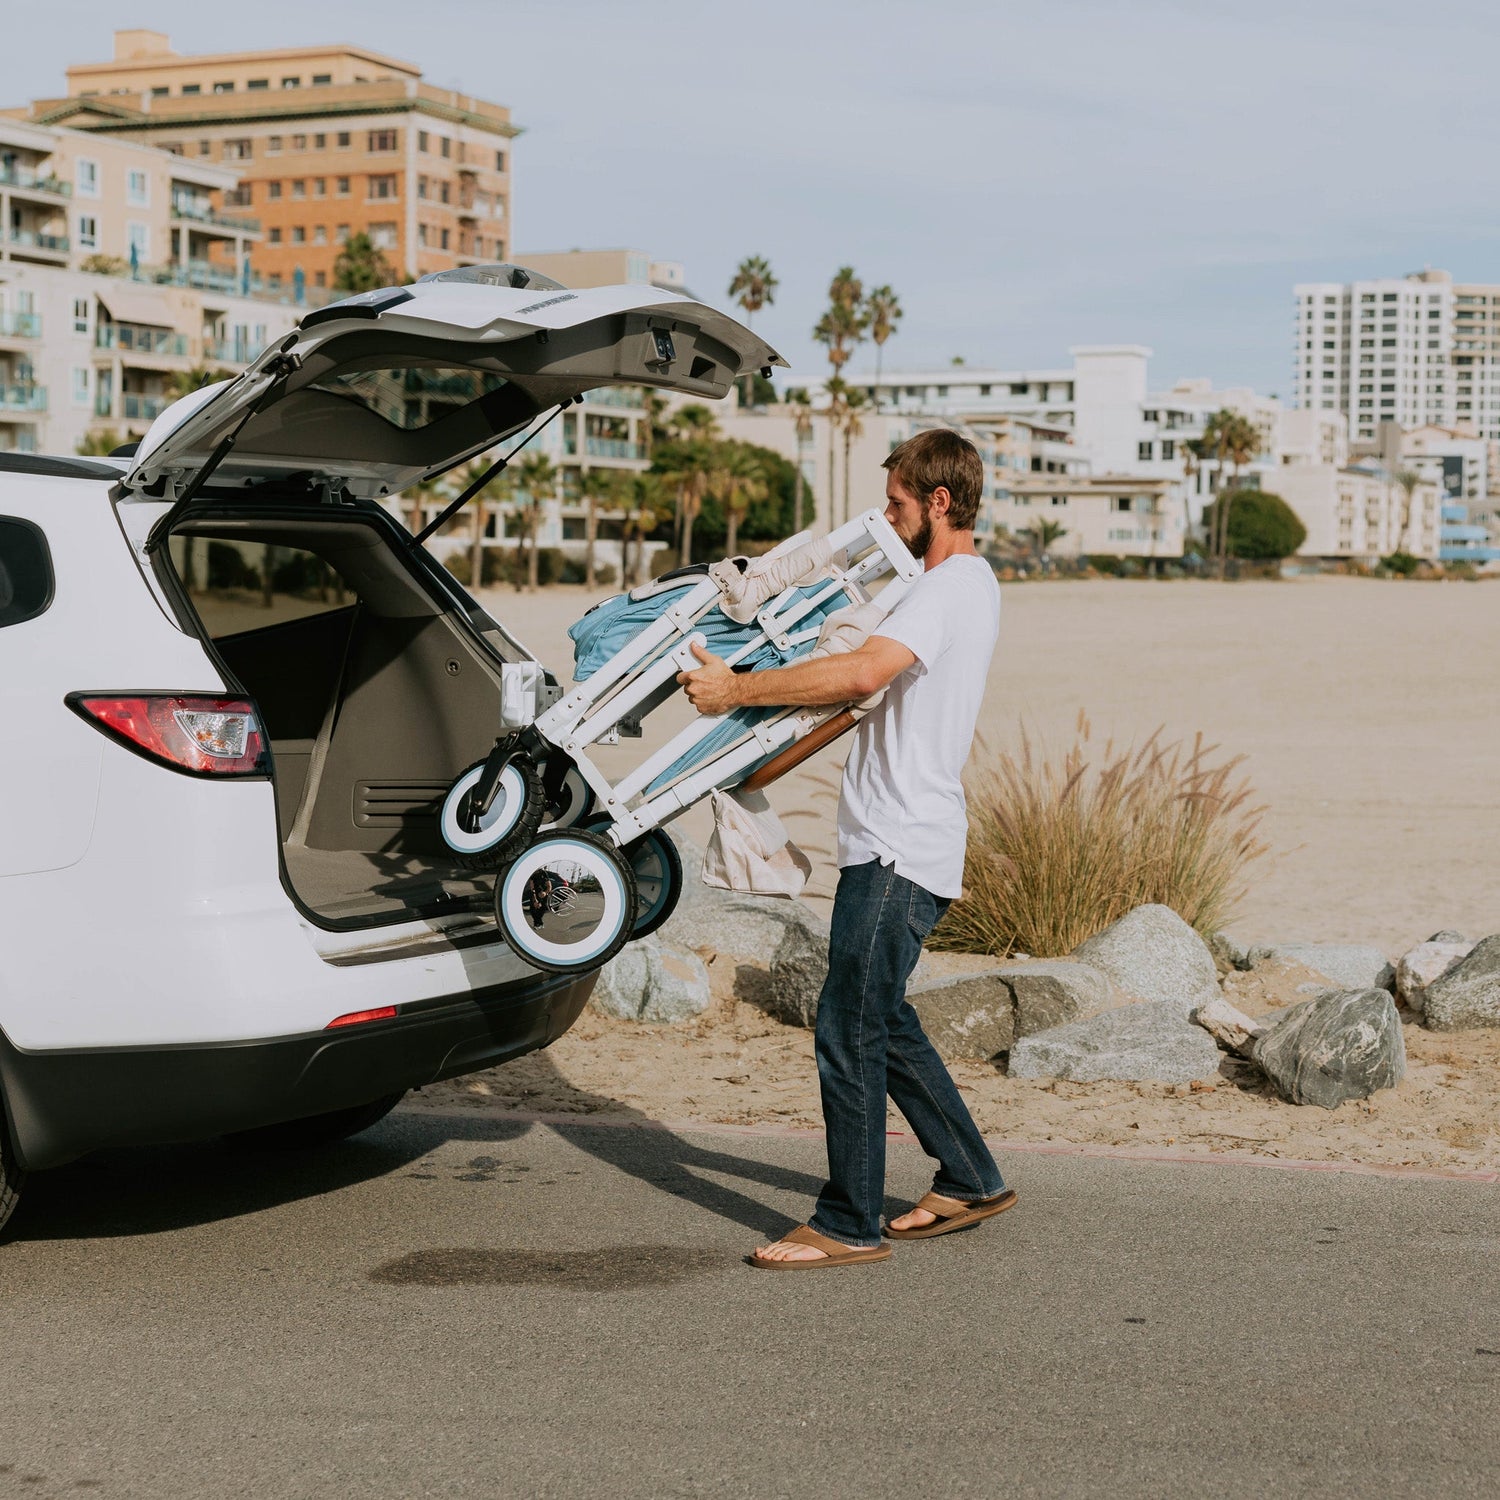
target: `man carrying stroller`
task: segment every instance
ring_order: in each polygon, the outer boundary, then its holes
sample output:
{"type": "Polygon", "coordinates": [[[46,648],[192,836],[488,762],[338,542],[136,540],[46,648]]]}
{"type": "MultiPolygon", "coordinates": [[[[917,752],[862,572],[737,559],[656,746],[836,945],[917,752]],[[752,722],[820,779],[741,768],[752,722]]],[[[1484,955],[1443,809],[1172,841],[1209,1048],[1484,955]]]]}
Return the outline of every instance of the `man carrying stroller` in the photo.
{"type": "Polygon", "coordinates": [[[832,921],[829,971],[817,1010],[816,1049],[827,1138],[829,1177],[809,1222],[751,1256],[753,1265],[775,1269],[812,1268],[884,1259],[892,1252],[881,1240],[887,1093],[938,1166],[932,1192],[884,1228],[891,1238],[924,1238],[971,1226],[1015,1203],[961,1096],[904,994],[924,940],[962,888],[967,822],[961,776],[969,754],[999,625],[999,590],[990,567],[976,552],[973,529],[984,480],[983,462],[974,446],[954,431],[933,428],[902,443],[887,457],[886,518],[925,571],[858,650],[739,675],[696,645],[701,667],[678,678],[698,711],[716,715],[743,706],[828,705],[862,700],[886,688],[882,702],[859,723],[844,772],[838,818],[839,876],[832,921]]]}

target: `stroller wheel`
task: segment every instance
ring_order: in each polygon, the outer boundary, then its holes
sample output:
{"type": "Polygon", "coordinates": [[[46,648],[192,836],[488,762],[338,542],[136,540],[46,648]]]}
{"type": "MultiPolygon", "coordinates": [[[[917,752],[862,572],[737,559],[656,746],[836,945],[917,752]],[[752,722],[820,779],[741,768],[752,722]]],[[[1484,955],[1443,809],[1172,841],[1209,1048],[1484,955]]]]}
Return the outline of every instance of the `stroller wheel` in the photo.
{"type": "MultiPolygon", "coordinates": [[[[673,840],[662,828],[651,830],[623,848],[622,852],[631,865],[636,880],[637,898],[636,918],[631,934],[632,940],[643,938],[656,931],[669,919],[676,907],[683,891],[684,877],[680,855],[673,840]]],[[[609,825],[606,820],[589,824],[589,831],[601,834],[609,825]]]]}
{"type": "Polygon", "coordinates": [[[566,773],[557,802],[547,808],[541,830],[570,828],[583,822],[592,812],[596,799],[593,791],[574,764],[566,773]]]}
{"type": "Polygon", "coordinates": [[[479,779],[486,762],[476,762],[458,777],[444,798],[438,821],[443,841],[458,862],[471,869],[496,870],[528,844],[544,813],[542,782],[531,762],[519,757],[504,768],[496,795],[478,830],[469,832],[464,815],[468,796],[479,779]]]}
{"type": "Polygon", "coordinates": [[[539,834],[501,875],[495,897],[497,923],[507,943],[534,968],[557,973],[584,973],[597,968],[619,951],[632,935],[632,922],[636,907],[635,881],[630,865],[610,841],[580,830],[554,830],[539,834]]]}

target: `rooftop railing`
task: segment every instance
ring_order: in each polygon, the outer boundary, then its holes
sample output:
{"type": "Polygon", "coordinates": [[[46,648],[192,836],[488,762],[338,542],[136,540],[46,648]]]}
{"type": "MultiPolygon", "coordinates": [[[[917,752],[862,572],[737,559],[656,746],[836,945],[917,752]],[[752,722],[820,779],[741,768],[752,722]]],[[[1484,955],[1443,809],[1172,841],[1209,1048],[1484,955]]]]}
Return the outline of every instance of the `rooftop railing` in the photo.
{"type": "Polygon", "coordinates": [[[157,356],[184,357],[189,354],[189,342],[185,335],[165,329],[126,323],[101,323],[96,327],[95,348],[157,356]]]}

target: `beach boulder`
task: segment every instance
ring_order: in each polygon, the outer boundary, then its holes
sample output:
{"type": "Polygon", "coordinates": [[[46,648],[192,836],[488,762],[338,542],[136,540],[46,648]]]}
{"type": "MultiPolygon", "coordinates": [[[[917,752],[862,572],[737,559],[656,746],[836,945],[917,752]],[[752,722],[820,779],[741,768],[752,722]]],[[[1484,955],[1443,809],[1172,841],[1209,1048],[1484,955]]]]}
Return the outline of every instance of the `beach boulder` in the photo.
{"type": "Polygon", "coordinates": [[[1255,1040],[1251,1054],[1281,1097],[1294,1104],[1308,1104],[1333,1109],[1346,1100],[1365,1098],[1381,1088],[1392,1087],[1404,1077],[1406,1057],[1402,1029],[1392,996],[1383,988],[1373,987],[1362,990],[1329,993],[1289,1008],[1255,1040]]]}
{"type": "Polygon", "coordinates": [[[627,945],[602,971],[589,1002],[597,1012],[616,1019],[658,1024],[672,1024],[691,1020],[708,1009],[711,999],[709,975],[704,964],[694,953],[669,947],[654,935],[627,945]]]}
{"type": "Polygon", "coordinates": [[[949,1060],[965,1059],[987,1061],[1010,1049],[1015,1038],[1014,1000],[1003,968],[934,979],[908,986],[906,997],[917,1012],[926,1033],[941,1056],[949,1060]]]}
{"type": "Polygon", "coordinates": [[[1425,1024],[1434,1030],[1447,1031],[1500,1026],[1500,934],[1480,940],[1464,958],[1426,986],[1423,1009],[1425,1024]]]}
{"type": "Polygon", "coordinates": [[[1109,979],[1101,970],[1069,958],[1005,963],[994,972],[1013,997],[1015,1037],[1028,1036],[1091,1016],[1121,1003],[1126,998],[1115,993],[1109,979]]]}
{"type": "Polygon", "coordinates": [[[1381,988],[1394,991],[1395,970],[1380,949],[1363,945],[1314,943],[1290,943],[1252,947],[1247,956],[1248,964],[1252,969],[1266,962],[1294,962],[1327,979],[1332,987],[1342,990],[1381,988]]]}
{"type": "Polygon", "coordinates": [[[1457,934],[1440,933],[1402,955],[1396,966],[1396,992],[1399,999],[1413,1012],[1420,1015],[1424,1012],[1427,987],[1440,978],[1470,953],[1477,944],[1457,934]]]}
{"type": "Polygon", "coordinates": [[[1108,1010],[1087,1019],[1019,1039],[1010,1052],[1008,1071],[1012,1077],[1063,1079],[1085,1083],[1106,1080],[1151,1081],[1179,1084],[1215,1076],[1221,1064],[1218,1046],[1207,1032],[1187,1019],[1177,999],[1142,1002],[1108,1010]]]}
{"type": "MultiPolygon", "coordinates": [[[[1200,935],[1170,907],[1153,904],[1140,906],[1078,946],[1070,957],[1101,972],[1119,988],[1142,1000],[1172,1005],[1184,1020],[1194,1008],[1217,990],[1218,972],[1213,955],[1200,935]]],[[[1202,1041],[1202,1032],[1194,1033],[1202,1041]]]]}

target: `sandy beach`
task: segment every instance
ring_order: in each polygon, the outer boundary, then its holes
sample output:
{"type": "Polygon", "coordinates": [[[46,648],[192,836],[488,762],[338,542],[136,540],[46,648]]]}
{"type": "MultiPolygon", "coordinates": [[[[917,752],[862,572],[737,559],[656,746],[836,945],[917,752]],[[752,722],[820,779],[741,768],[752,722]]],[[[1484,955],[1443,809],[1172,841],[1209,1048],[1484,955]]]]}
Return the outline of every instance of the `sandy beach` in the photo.
{"type": "MultiPolygon", "coordinates": [[[[990,745],[1015,745],[1023,726],[1053,746],[1069,742],[1080,709],[1091,717],[1096,741],[1142,739],[1160,724],[1172,737],[1203,731],[1229,753],[1246,755],[1270,848],[1230,929],[1243,941],[1371,941],[1393,957],[1443,926],[1481,935],[1500,928],[1500,783],[1493,770],[1500,739],[1500,697],[1491,688],[1500,640],[1500,584],[1418,584],[1327,578],[1230,585],[1120,581],[1018,585],[1004,589],[1002,632],[980,731],[990,745]]],[[[991,1064],[956,1064],[953,1071],[985,1132],[1041,1150],[1066,1147],[1466,1173],[1500,1168],[1500,1032],[1437,1035],[1405,1016],[1409,1074],[1399,1087],[1332,1113],[1282,1103],[1253,1069],[1226,1058],[1218,1079],[1189,1086],[1124,1083],[1083,1085],[1011,1079],[991,1064]]],[[[416,1106],[797,1128],[821,1125],[811,1033],[776,1023],[750,1002],[741,966],[757,957],[706,951],[715,1004],[693,1025],[666,1028],[609,1021],[589,1011],[554,1047],[499,1069],[424,1091],[416,1106]]],[[[831,749],[779,784],[772,798],[816,869],[809,896],[826,910],[835,877],[830,826],[840,757],[831,749]]],[[[489,590],[484,603],[556,670],[572,663],[566,629],[600,594],[558,587],[532,595],[489,590]]],[[[1265,1014],[1306,997],[1307,970],[1274,967],[1228,980],[1229,996],[1250,1014],[1265,1014]]],[[[984,962],[964,955],[928,955],[936,972],[984,962]]],[[[702,841],[709,825],[703,808],[682,819],[682,830],[702,841]]]]}

